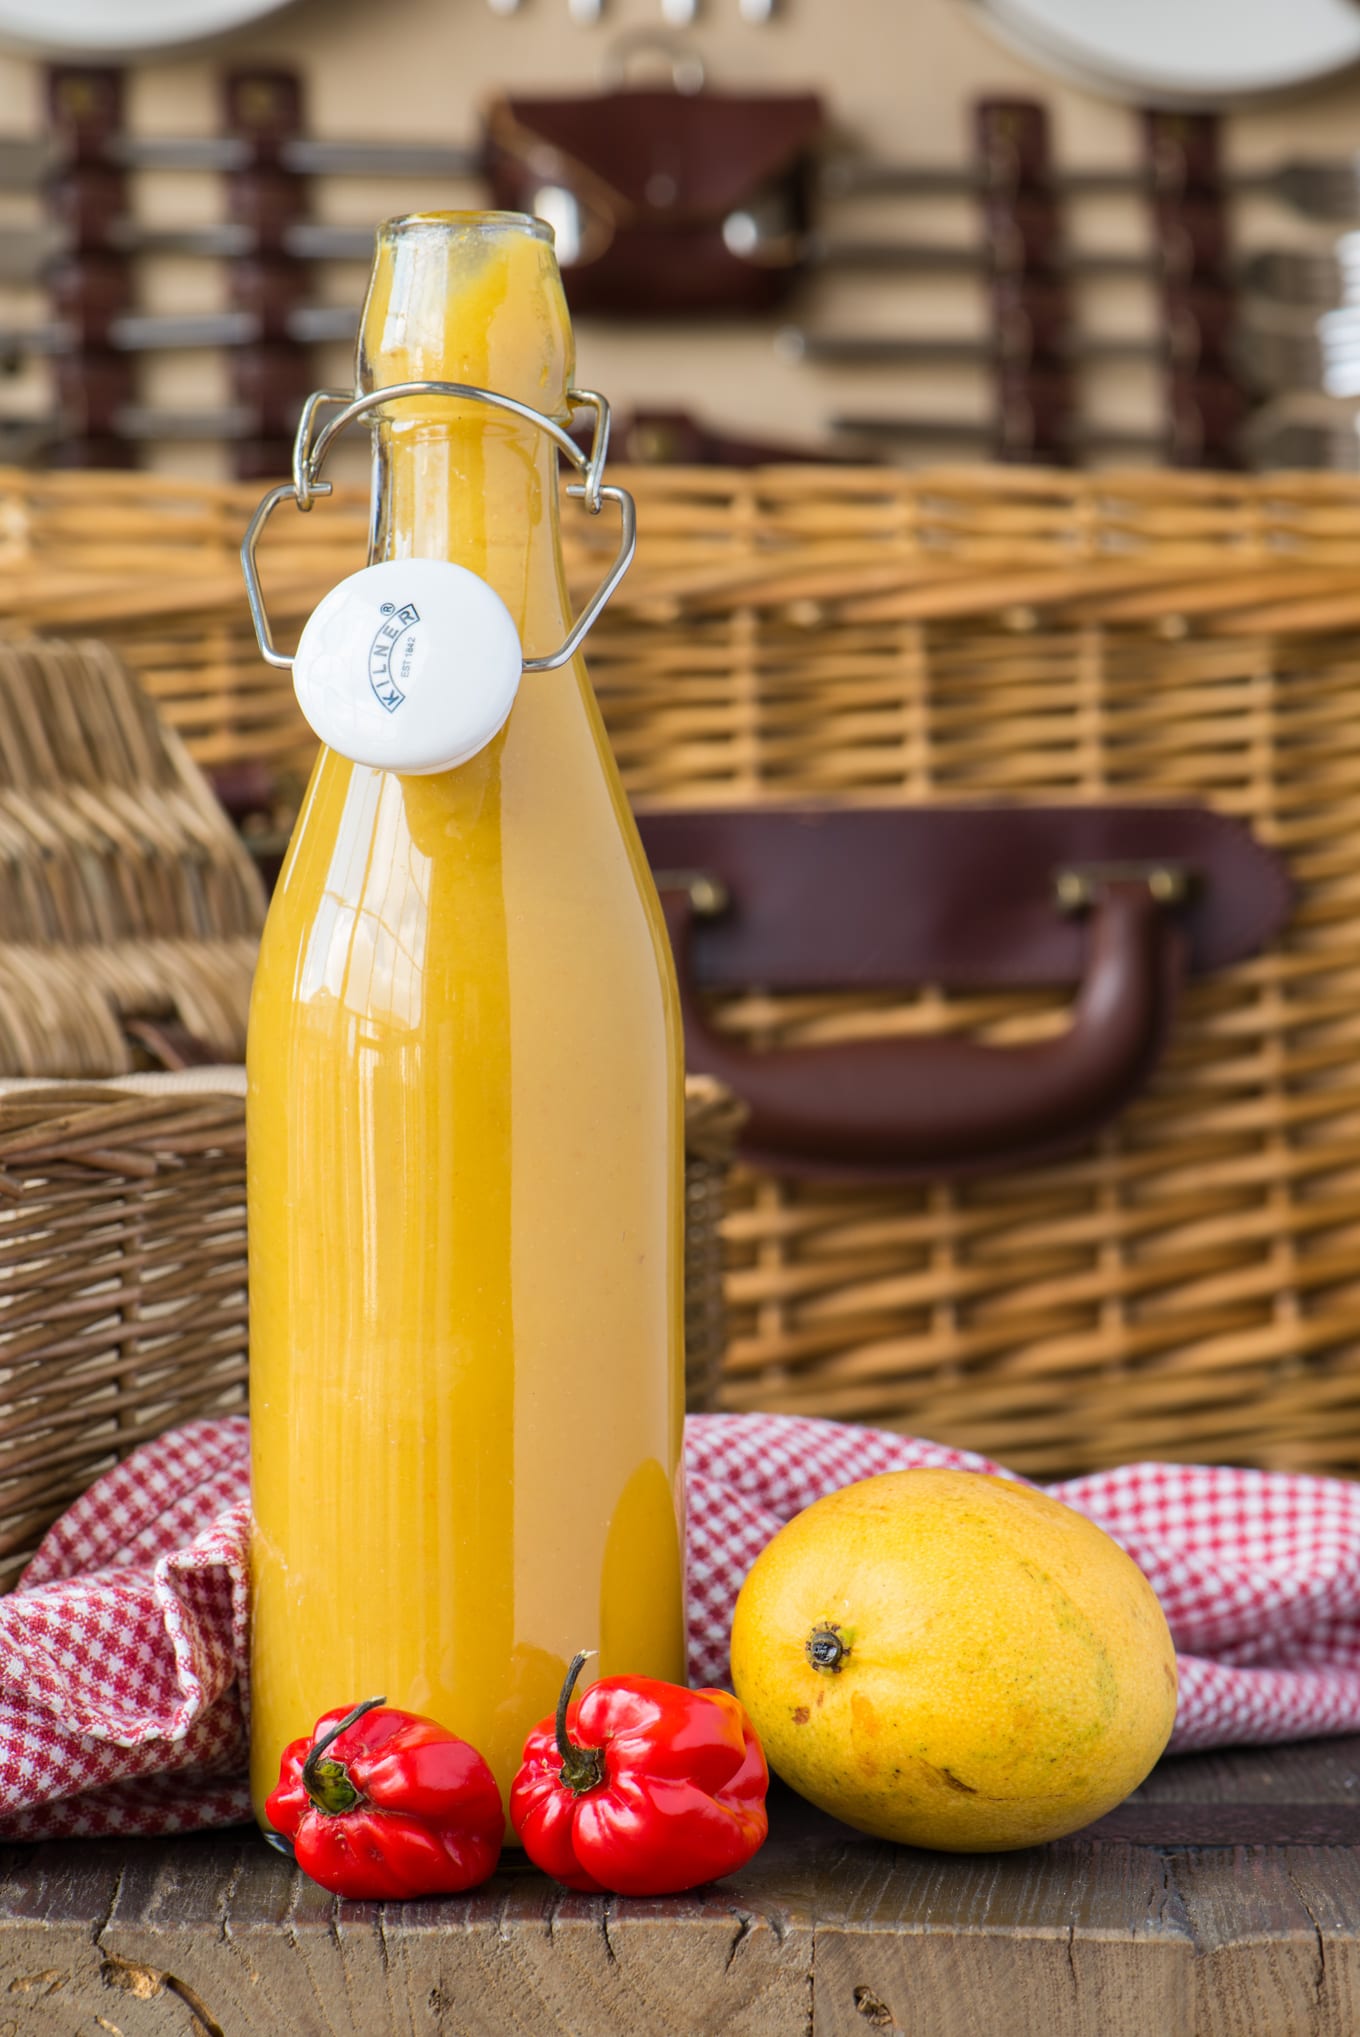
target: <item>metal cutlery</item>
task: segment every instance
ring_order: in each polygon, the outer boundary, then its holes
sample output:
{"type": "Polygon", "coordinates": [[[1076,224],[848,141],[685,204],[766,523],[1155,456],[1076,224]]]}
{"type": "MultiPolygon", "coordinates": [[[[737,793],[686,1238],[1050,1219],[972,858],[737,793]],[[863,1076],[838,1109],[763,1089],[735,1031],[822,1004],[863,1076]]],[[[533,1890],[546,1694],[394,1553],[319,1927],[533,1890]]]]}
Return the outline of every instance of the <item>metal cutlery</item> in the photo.
{"type": "MultiPolygon", "coordinates": [[[[1305,467],[1360,471],[1360,440],[1349,408],[1326,417],[1282,398],[1252,415],[1238,433],[1238,451],[1244,463],[1253,468],[1305,467]]],[[[999,431],[971,420],[845,413],[831,419],[832,429],[845,437],[907,445],[926,454],[959,449],[994,455],[1005,450],[999,431]]],[[[130,441],[227,441],[250,438],[260,432],[259,412],[247,405],[229,405],[203,411],[169,411],[128,404],[110,419],[112,437],[130,441]]],[[[1073,427],[1065,450],[1074,457],[1165,457],[1168,445],[1156,434],[1086,422],[1073,427]]],[[[60,418],[0,418],[0,461],[19,465],[60,443],[65,431],[60,418]]]]}
{"type": "MultiPolygon", "coordinates": [[[[1344,301],[1350,291],[1360,288],[1360,249],[1347,265],[1338,254],[1277,248],[1260,251],[1237,264],[1233,279],[1239,291],[1293,306],[1324,309],[1344,301]]],[[[978,247],[829,239],[814,235],[807,240],[805,262],[817,271],[844,269],[926,276],[985,276],[991,271],[987,253],[978,247]]],[[[116,220],[101,242],[111,253],[241,260],[261,251],[259,237],[246,225],[230,222],[188,227],[146,227],[133,220],[116,220]]],[[[54,262],[76,251],[76,239],[55,225],[30,228],[0,228],[0,281],[35,281],[54,262]]],[[[296,221],[281,228],[277,252],[304,261],[369,261],[372,253],[373,229],[296,221]]],[[[1048,272],[1067,281],[1157,278],[1156,263],[1141,254],[1076,252],[1048,272]]],[[[768,245],[772,235],[752,210],[738,215],[747,230],[748,253],[768,245]]]]}
{"type": "MultiPolygon", "coordinates": [[[[357,142],[290,136],[278,141],[278,163],[288,173],[303,176],[473,178],[482,172],[480,144],[357,142]]],[[[1241,173],[1223,180],[1230,196],[1266,195],[1308,218],[1341,223],[1360,220],[1360,158],[1295,159],[1258,172],[1241,173]]],[[[819,176],[822,197],[893,195],[924,197],[985,196],[999,187],[980,169],[885,163],[862,155],[846,154],[829,158],[819,176]]],[[[249,169],[257,159],[256,143],[244,136],[151,137],[113,134],[100,143],[94,158],[107,166],[129,170],[191,170],[224,173],[249,169]]],[[[69,164],[69,154],[55,138],[0,137],[0,188],[38,188],[69,164]]],[[[1081,171],[1054,179],[1050,188],[1056,198],[1109,195],[1154,196],[1166,187],[1150,174],[1121,169],[1081,171]]],[[[745,19],[768,18],[773,0],[741,0],[745,19]]],[[[595,18],[595,0],[571,0],[578,18],[595,18]]],[[[698,0],[668,0],[668,5],[693,9],[698,0]]]]}
{"type": "MultiPolygon", "coordinates": [[[[1360,439],[1353,416],[1346,411],[1328,413],[1311,398],[1284,398],[1265,406],[1247,418],[1237,432],[1237,452],[1243,464],[1256,470],[1300,468],[1360,472],[1360,439]]],[[[833,431],[869,441],[902,443],[925,453],[964,449],[985,455],[1004,454],[1003,433],[974,421],[875,414],[841,414],[830,419],[833,431]]],[[[1066,449],[1074,459],[1140,456],[1164,460],[1169,450],[1164,436],[1086,421],[1072,427],[1066,449]]]]}
{"type": "MultiPolygon", "coordinates": [[[[298,221],[281,228],[276,245],[263,250],[259,235],[246,225],[233,222],[182,228],[145,227],[132,220],[115,220],[101,238],[95,251],[130,255],[207,257],[231,261],[243,259],[262,252],[279,253],[296,260],[370,261],[374,235],[371,227],[344,227],[298,221]]],[[[30,228],[0,228],[0,282],[36,281],[55,263],[78,253],[92,253],[88,243],[81,247],[75,236],[56,225],[30,228]]]]}
{"type": "MultiPolygon", "coordinates": [[[[99,343],[117,352],[132,352],[260,345],[268,338],[265,321],[253,311],[237,310],[191,315],[115,313],[100,325],[99,343]]],[[[359,315],[352,306],[300,306],[288,312],[282,321],[285,337],[298,344],[310,345],[354,340],[359,315]]],[[[73,350],[82,342],[77,327],[69,321],[55,320],[47,323],[0,329],[0,359],[32,355],[59,355],[73,350]]]]}
{"type": "MultiPolygon", "coordinates": [[[[449,179],[479,176],[483,164],[480,146],[370,142],[337,142],[286,136],[278,142],[278,165],[290,174],[305,176],[351,175],[449,179]]],[[[163,138],[110,135],[99,148],[95,159],[106,166],[130,170],[185,170],[226,173],[250,169],[258,159],[256,143],[241,136],[163,138]]],[[[69,165],[69,155],[56,140],[0,137],[0,188],[38,188],[69,165]]]]}
{"type": "MultiPolygon", "coordinates": [[[[253,438],[260,430],[259,414],[244,404],[201,412],[164,411],[128,405],[115,413],[108,436],[132,442],[157,441],[229,441],[253,438]]],[[[37,459],[65,438],[67,429],[61,419],[49,416],[0,418],[0,462],[18,466],[37,459]]]]}
{"type": "Polygon", "coordinates": [[[1194,224],[1183,221],[1180,236],[1158,240],[1157,252],[1070,251],[1055,229],[1052,209],[1009,209],[1003,221],[992,217],[992,245],[859,238],[803,228],[784,196],[770,193],[744,205],[724,222],[724,237],[733,251],[755,260],[794,260],[819,273],[851,270],[868,273],[989,278],[1038,271],[1049,281],[1137,279],[1180,288],[1182,279],[1208,273],[1242,293],[1276,300],[1284,306],[1325,308],[1360,290],[1360,234],[1342,235],[1332,249],[1267,248],[1242,258],[1224,260],[1217,246],[1197,246],[1194,224]]]}
{"type": "MultiPolygon", "coordinates": [[[[1221,186],[1228,197],[1265,196],[1308,218],[1339,223],[1360,219],[1360,156],[1331,159],[1292,159],[1263,170],[1224,176],[1221,186]]],[[[844,156],[827,163],[821,177],[822,196],[833,198],[867,195],[895,195],[915,197],[984,196],[998,187],[980,168],[950,168],[887,163],[861,156],[844,156]]],[[[1052,179],[1047,188],[1059,199],[1111,195],[1155,196],[1167,187],[1149,171],[1098,169],[1065,174],[1052,179]]]]}
{"type": "Polygon", "coordinates": [[[1323,362],[1321,379],[1323,388],[1331,396],[1352,399],[1360,397],[1360,305],[1353,304],[1328,312],[1317,321],[1318,340],[1323,362]]]}
{"type": "MultiPolygon", "coordinates": [[[[851,367],[882,366],[909,368],[964,365],[991,367],[1003,362],[1025,363],[1036,357],[1033,336],[1021,318],[1009,334],[1002,326],[995,339],[812,333],[789,327],[777,336],[776,347],[785,359],[851,367]]],[[[1311,324],[1279,329],[1249,322],[1215,338],[1215,351],[1230,366],[1245,387],[1264,393],[1321,386],[1324,370],[1324,345],[1311,324]]],[[[1046,360],[1073,367],[1130,362],[1173,362],[1184,369],[1195,369],[1204,351],[1203,338],[1189,320],[1182,334],[1170,330],[1162,342],[1138,338],[1075,335],[1047,336],[1042,351],[1046,360]]]]}
{"type": "MultiPolygon", "coordinates": [[[[1324,309],[1343,302],[1352,289],[1360,289],[1360,248],[1349,265],[1342,260],[1339,245],[1338,252],[1268,248],[1246,256],[1232,265],[1228,278],[1239,292],[1296,307],[1324,309]]],[[[926,275],[988,276],[994,269],[987,251],[976,246],[834,239],[818,235],[808,241],[808,264],[819,270],[853,269],[862,271],[926,275]]],[[[1046,273],[1072,284],[1088,280],[1160,280],[1163,267],[1146,254],[1077,251],[1054,262],[1046,273]]]]}

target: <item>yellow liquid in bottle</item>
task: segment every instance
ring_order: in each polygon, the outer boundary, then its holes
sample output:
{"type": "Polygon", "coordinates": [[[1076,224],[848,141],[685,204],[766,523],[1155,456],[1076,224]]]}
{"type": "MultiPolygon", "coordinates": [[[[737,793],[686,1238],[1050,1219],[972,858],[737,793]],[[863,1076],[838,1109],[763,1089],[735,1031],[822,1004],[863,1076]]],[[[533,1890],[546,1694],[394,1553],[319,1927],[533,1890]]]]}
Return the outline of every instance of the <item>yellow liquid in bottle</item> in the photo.
{"type": "MultiPolygon", "coordinates": [[[[664,925],[580,660],[556,673],[526,674],[507,728],[481,755],[447,774],[402,778],[321,754],[265,930],[250,1019],[248,1105],[253,1493],[252,1785],[258,1810],[277,1779],[282,1749],[328,1709],[373,1696],[434,1717],[478,1746],[506,1790],[528,1728],[549,1711],[574,1650],[599,1649],[592,1671],[684,1679],[682,1523],[682,1095],[679,1021],[664,925]]],[[[560,416],[572,363],[569,325],[547,236],[513,215],[430,215],[393,223],[380,236],[359,354],[364,388],[429,377],[487,386],[560,416]]],[[[423,398],[390,407],[377,429],[375,557],[448,557],[484,576],[509,607],[529,657],[557,646],[569,622],[557,536],[556,454],[544,433],[482,405],[423,398]]]]}

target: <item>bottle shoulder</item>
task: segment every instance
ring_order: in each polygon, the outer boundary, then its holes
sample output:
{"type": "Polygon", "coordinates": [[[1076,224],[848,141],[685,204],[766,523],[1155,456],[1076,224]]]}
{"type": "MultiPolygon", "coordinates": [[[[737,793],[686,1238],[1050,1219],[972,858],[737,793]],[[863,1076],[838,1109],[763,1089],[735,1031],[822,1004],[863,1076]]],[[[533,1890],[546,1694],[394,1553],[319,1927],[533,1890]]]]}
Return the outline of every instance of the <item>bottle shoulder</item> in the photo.
{"type": "Polygon", "coordinates": [[[662,1002],[673,1021],[674,987],[663,921],[633,822],[589,698],[573,701],[570,674],[547,674],[525,683],[545,696],[522,701],[501,739],[457,771],[421,779],[370,770],[327,753],[316,767],[265,927],[257,999],[294,1005],[333,996],[352,1009],[392,1004],[395,986],[440,983],[440,996],[471,995],[489,970],[509,970],[516,996],[570,1002],[582,980],[593,979],[635,1011],[662,1002]]]}
{"type": "Polygon", "coordinates": [[[487,867],[543,859],[545,881],[555,869],[608,864],[616,851],[635,861],[636,830],[599,714],[584,676],[568,671],[528,676],[505,729],[483,751],[454,770],[423,776],[398,774],[353,764],[333,751],[319,754],[285,862],[283,885],[346,893],[399,879],[407,870],[420,882],[437,866],[449,863],[470,874],[487,867]]]}

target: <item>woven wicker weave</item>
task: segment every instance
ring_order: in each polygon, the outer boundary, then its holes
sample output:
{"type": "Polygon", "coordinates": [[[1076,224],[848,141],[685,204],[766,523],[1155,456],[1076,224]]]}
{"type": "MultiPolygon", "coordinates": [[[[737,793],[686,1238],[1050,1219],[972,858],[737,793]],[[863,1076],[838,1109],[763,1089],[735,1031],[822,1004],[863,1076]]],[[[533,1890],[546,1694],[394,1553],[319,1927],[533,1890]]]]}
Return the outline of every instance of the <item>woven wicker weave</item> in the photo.
{"type": "Polygon", "coordinates": [[[173,1017],[226,1058],[240,1058],[255,946],[264,903],[254,867],[183,747],[161,727],[147,700],[114,655],[101,645],[27,640],[0,642],[0,851],[6,874],[0,889],[0,1075],[100,1076],[130,1070],[136,1057],[122,1021],[135,1015],[173,1017]]]}
{"type": "MultiPolygon", "coordinates": [[[[1070,476],[1006,470],[918,474],[780,468],[749,473],[654,471],[634,475],[644,533],[638,564],[592,642],[591,667],[633,796],[673,804],[807,798],[877,802],[1196,796],[1243,817],[1288,855],[1302,902],[1281,948],[1190,993],[1169,1060],[1146,1098],[1093,1153],[1023,1178],[933,1191],[803,1187],[744,1177],[729,1228],[727,1404],[869,1419],[984,1448],[1041,1475],[1156,1454],[1360,1472],[1360,487],[1345,477],[1070,476]]],[[[21,476],[0,484],[12,497],[10,564],[0,557],[0,602],[21,624],[54,622],[69,598],[80,624],[114,633],[197,755],[210,764],[263,755],[306,762],[290,692],[251,655],[231,555],[252,490],[178,491],[135,477],[107,477],[104,507],[70,480],[21,476]],[[131,531],[140,502],[157,556],[141,582],[106,533],[131,531]]],[[[1063,1022],[1054,999],[767,1000],[748,997],[725,1020],[763,1040],[960,1026],[1011,1039],[1063,1022]]],[[[281,622],[362,557],[364,508],[355,495],[285,519],[267,561],[281,622]]],[[[610,539],[571,510],[566,521],[573,587],[585,587],[610,539]]]]}
{"type": "MultiPolygon", "coordinates": [[[[1243,817],[1289,856],[1301,903],[1283,947],[1190,993],[1167,1064],[1146,1100],[1090,1154],[1036,1174],[948,1189],[854,1189],[739,1176],[729,1240],[727,1405],[872,1420],[984,1449],[1041,1475],[1156,1455],[1360,1472],[1360,575],[1360,492],[1352,483],[1086,482],[1001,474],[982,484],[863,481],[854,557],[842,537],[851,512],[824,475],[815,498],[785,474],[748,481],[730,566],[640,575],[635,614],[613,621],[592,663],[633,794],[653,801],[1079,799],[1196,796],[1243,817]]],[[[1014,1040],[1063,1022],[1052,998],[764,999],[754,996],[728,1009],[727,1022],[763,1042],[949,1026],[1014,1040]]]]}
{"type": "MultiPolygon", "coordinates": [[[[798,793],[875,798],[1030,784],[1027,728],[960,749],[960,724],[989,693],[961,691],[949,650],[973,651],[969,621],[993,646],[1023,647],[1039,692],[1008,692],[1011,707],[1043,716],[1046,631],[1116,631],[1133,647],[1180,637],[1251,640],[1264,656],[1276,642],[1360,630],[1360,482],[1345,476],[1074,475],[979,467],[913,474],[880,469],[782,467],[755,471],[643,469],[622,476],[638,497],[642,532],[637,562],[592,640],[591,665],[634,794],[683,801],[798,793]],[[930,687],[938,658],[950,690],[948,721],[932,716],[930,687]]],[[[237,550],[259,486],[116,473],[47,474],[0,468],[0,629],[96,635],[117,647],[197,761],[208,768],[271,759],[305,772],[314,752],[286,675],[260,663],[243,601],[237,550]]],[[[369,501],[363,491],[343,487],[305,516],[281,511],[270,525],[261,565],[280,640],[366,552],[369,501]]],[[[608,516],[594,524],[569,502],[562,518],[569,577],[578,596],[595,580],[616,536],[608,516]]],[[[1052,760],[1067,788],[1103,771],[1090,740],[1052,760]]]]}
{"type": "MultiPolygon", "coordinates": [[[[46,1528],[99,1474],[146,1439],[193,1417],[245,1409],[247,1362],[244,1100],[239,1093],[205,1091],[196,1077],[152,1092],[78,1083],[31,1088],[0,1096],[0,1590],[11,1588],[46,1528]]],[[[686,1289],[687,1405],[711,1406],[724,1350],[720,1220],[737,1110],[717,1084],[695,1079],[686,1088],[686,1289]]]]}
{"type": "Polygon", "coordinates": [[[51,1521],[116,1459],[178,1421],[244,1406],[246,1370],[244,1111],[240,1096],[131,1094],[74,1083],[0,1099],[0,1274],[5,1304],[0,1316],[0,1591],[9,1588],[51,1521]]]}
{"type": "Polygon", "coordinates": [[[744,1111],[742,1107],[722,1085],[705,1076],[691,1076],[686,1082],[685,1247],[684,1287],[685,1301],[686,1403],[691,1410],[714,1409],[720,1401],[727,1337],[724,1273],[723,1223],[727,1212],[733,1153],[744,1111]]]}

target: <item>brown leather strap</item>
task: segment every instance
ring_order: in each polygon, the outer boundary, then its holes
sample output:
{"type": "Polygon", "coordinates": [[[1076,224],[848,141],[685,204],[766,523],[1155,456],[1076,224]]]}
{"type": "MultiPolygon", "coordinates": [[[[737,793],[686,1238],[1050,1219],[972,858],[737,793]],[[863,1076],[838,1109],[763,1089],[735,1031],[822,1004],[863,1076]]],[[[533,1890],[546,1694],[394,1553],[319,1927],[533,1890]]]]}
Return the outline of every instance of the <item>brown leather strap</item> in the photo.
{"type": "Polygon", "coordinates": [[[1114,880],[1098,888],[1090,918],[1088,963],[1067,1030],[1057,1037],[1006,1048],[952,1035],[751,1051],[713,1027],[694,990],[689,954],[693,906],[688,890],[667,888],[661,896],[678,966],[689,1064],[727,1083],[750,1110],[742,1146],[747,1155],[796,1171],[834,1167],[863,1172],[937,1176],[1021,1164],[1062,1151],[1108,1120],[1143,1086],[1164,1039],[1185,948],[1180,929],[1143,882],[1114,880]]]}
{"type": "Polygon", "coordinates": [[[1245,958],[1274,937],[1289,912],[1290,888],[1282,863],[1239,823],[1199,807],[1121,807],[708,810],[640,814],[642,837],[657,875],[678,969],[690,1068],[723,1080],[750,1110],[742,1152],[781,1171],[891,1178],[937,1178],[1027,1164],[1081,1144],[1131,1100],[1156,1064],[1181,974],[1245,958]],[[703,994],[715,990],[901,989],[922,984],[971,989],[1077,984],[1069,1027],[1059,1036],[1005,1048],[954,1034],[753,1050],[714,1023],[703,994]]]}
{"type": "MultiPolygon", "coordinates": [[[[687,411],[647,409],[622,416],[615,412],[610,443],[612,455],[624,463],[642,465],[713,465],[744,468],[776,464],[845,465],[848,455],[782,440],[767,440],[733,435],[687,411]]],[[[583,450],[589,451],[590,428],[580,432],[583,450]]],[[[857,451],[856,464],[865,457],[857,451]]]]}

